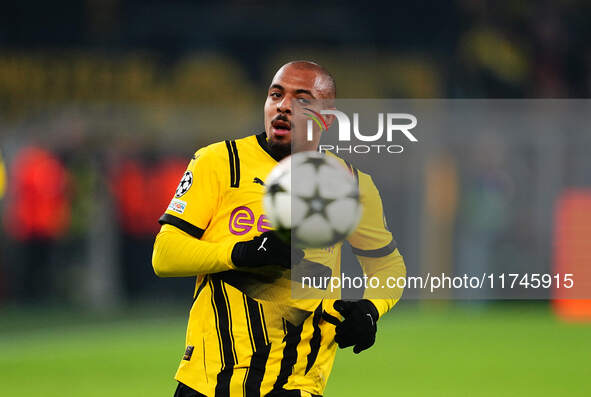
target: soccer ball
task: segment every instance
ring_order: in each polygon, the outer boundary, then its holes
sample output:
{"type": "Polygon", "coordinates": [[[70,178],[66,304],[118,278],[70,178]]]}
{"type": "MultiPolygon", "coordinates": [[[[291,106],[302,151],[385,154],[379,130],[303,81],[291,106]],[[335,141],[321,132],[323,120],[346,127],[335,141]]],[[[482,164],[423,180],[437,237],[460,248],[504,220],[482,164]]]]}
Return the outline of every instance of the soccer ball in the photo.
{"type": "Polygon", "coordinates": [[[299,152],[282,160],[266,178],[263,202],[265,213],[280,237],[301,248],[320,248],[332,246],[348,237],[355,229],[359,221],[362,209],[360,204],[358,184],[351,172],[335,158],[318,152],[299,152]]]}

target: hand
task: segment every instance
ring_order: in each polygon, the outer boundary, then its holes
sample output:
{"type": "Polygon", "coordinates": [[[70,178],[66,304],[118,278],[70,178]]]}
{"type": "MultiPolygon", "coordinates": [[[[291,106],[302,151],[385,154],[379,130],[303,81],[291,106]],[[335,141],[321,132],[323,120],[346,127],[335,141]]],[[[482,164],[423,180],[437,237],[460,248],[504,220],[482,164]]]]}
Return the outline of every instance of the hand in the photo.
{"type": "Polygon", "coordinates": [[[341,349],[351,346],[355,346],[353,350],[355,354],[367,349],[374,344],[377,330],[377,322],[379,314],[375,306],[368,300],[351,301],[337,300],[334,304],[334,309],[343,316],[344,320],[337,324],[335,331],[336,332],[335,341],[341,349]]]}
{"type": "Polygon", "coordinates": [[[292,263],[297,264],[304,258],[304,252],[300,249],[292,249],[290,245],[284,242],[272,231],[267,231],[249,241],[241,242],[236,243],[232,251],[231,258],[235,266],[240,267],[255,267],[273,265],[277,265],[286,268],[290,268],[292,263]]]}

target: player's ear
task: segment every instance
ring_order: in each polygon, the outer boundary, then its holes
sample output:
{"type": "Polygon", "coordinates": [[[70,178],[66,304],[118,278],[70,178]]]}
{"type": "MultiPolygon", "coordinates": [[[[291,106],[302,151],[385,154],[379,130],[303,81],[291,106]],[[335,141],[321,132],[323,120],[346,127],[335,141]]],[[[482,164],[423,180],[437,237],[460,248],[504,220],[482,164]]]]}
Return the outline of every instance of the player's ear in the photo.
{"type": "MultiPolygon", "coordinates": [[[[335,99],[332,98],[328,99],[323,99],[322,102],[322,109],[325,110],[337,110],[335,106],[334,100],[335,99]]],[[[327,129],[330,128],[333,123],[336,119],[335,115],[329,114],[323,114],[324,122],[326,123],[327,129]]]]}
{"type": "MultiPolygon", "coordinates": [[[[324,120],[327,126],[327,129],[331,127],[331,126],[335,120],[336,119],[334,115],[324,115],[324,120]]],[[[331,108],[330,110],[332,110],[331,108]]]]}

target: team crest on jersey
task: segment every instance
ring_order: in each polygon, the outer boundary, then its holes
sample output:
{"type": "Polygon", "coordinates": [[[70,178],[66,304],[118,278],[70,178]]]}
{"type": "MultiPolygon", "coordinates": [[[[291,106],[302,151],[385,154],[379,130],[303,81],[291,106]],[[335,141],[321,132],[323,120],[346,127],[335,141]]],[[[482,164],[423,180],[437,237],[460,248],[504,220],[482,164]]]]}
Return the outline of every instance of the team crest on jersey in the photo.
{"type": "Polygon", "coordinates": [[[184,195],[189,190],[192,185],[193,181],[193,175],[191,171],[186,171],[181,180],[176,191],[175,196],[176,197],[178,198],[184,195]]]}

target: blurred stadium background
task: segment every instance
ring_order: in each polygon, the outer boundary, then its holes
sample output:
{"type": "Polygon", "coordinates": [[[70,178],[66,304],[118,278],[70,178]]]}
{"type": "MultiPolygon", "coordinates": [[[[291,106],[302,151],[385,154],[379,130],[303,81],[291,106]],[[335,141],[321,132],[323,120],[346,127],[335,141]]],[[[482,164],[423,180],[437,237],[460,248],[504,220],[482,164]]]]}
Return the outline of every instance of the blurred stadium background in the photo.
{"type": "MultiPolygon", "coordinates": [[[[477,0],[351,3],[225,1],[209,4],[199,2],[98,0],[50,2],[28,1],[4,3],[0,19],[0,395],[171,396],[174,385],[172,378],[183,349],[185,324],[193,287],[193,279],[156,279],[151,270],[151,250],[159,219],[194,149],[217,140],[262,131],[262,105],[273,70],[289,59],[312,59],[326,66],[336,78],[340,98],[588,98],[591,93],[591,3],[577,0],[500,2],[477,0]]],[[[533,264],[550,271],[560,264],[556,248],[575,241],[569,250],[578,266],[590,267],[591,226],[591,132],[586,124],[552,142],[523,139],[508,143],[503,131],[492,131],[462,145],[442,144],[433,148],[419,173],[391,181],[396,200],[386,204],[394,233],[411,273],[427,267],[496,269],[508,263],[533,264]]],[[[380,321],[378,344],[364,355],[341,350],[325,396],[455,395],[474,396],[525,395],[588,395],[591,351],[588,302],[500,302],[402,301],[394,313],[380,321]]]]}

